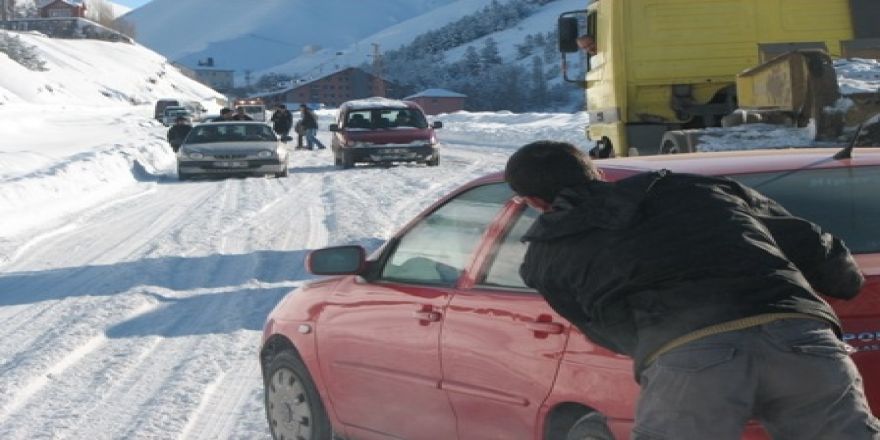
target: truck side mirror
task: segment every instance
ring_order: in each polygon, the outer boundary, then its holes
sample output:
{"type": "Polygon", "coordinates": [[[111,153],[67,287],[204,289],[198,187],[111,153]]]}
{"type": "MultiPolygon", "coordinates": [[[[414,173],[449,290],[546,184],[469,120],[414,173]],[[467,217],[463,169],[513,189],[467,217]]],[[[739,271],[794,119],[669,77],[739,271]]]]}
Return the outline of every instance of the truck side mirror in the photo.
{"type": "Polygon", "coordinates": [[[577,45],[578,29],[578,21],[576,17],[567,17],[563,16],[558,19],[558,47],[560,52],[565,53],[570,53],[577,52],[579,49],[577,45]]]}

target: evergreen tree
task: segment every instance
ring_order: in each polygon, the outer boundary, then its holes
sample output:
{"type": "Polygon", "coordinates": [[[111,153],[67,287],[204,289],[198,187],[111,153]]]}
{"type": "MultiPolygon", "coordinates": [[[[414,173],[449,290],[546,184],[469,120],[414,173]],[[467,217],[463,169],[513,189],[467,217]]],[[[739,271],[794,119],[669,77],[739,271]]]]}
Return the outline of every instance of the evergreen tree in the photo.
{"type": "Polygon", "coordinates": [[[484,45],[479,54],[482,65],[485,66],[500,64],[504,62],[499,53],[497,44],[493,38],[489,37],[484,41],[484,45]]]}
{"type": "Polygon", "coordinates": [[[547,84],[544,69],[544,64],[540,56],[532,56],[531,79],[531,91],[530,102],[534,107],[543,108],[547,103],[547,84]]]}

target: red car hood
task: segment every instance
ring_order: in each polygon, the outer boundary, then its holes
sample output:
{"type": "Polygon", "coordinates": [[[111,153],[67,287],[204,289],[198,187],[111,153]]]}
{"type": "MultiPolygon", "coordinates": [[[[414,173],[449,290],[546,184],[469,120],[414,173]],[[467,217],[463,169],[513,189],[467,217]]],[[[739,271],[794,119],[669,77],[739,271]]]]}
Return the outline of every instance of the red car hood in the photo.
{"type": "Polygon", "coordinates": [[[351,129],[345,131],[345,136],[349,141],[358,142],[367,142],[375,144],[407,144],[416,141],[427,141],[431,139],[433,134],[433,129],[428,128],[424,129],[399,129],[392,128],[388,129],[366,130],[351,129]]]}
{"type": "Polygon", "coordinates": [[[828,300],[842,320],[845,341],[858,350],[852,357],[862,374],[866,393],[874,415],[880,415],[880,254],[863,254],[855,257],[867,279],[863,289],[857,297],[849,301],[833,299],[828,300]]]}

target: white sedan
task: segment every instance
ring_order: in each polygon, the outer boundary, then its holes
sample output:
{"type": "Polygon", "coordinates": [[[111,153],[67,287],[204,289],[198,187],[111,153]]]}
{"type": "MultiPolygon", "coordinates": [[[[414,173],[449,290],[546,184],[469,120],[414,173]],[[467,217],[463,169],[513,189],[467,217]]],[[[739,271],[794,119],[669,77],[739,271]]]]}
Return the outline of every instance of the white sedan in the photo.
{"type": "Polygon", "coordinates": [[[228,175],[264,175],[271,174],[277,177],[284,177],[288,176],[289,152],[285,145],[278,138],[270,126],[262,122],[240,121],[231,121],[196,125],[187,136],[177,154],[179,180],[185,180],[198,175],[205,176],[228,175]]]}

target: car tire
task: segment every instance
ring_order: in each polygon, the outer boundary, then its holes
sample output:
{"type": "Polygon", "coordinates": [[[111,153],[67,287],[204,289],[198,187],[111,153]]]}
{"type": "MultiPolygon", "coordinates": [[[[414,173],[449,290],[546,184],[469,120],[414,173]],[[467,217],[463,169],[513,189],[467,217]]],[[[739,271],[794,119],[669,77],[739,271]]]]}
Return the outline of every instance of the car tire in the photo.
{"type": "Polygon", "coordinates": [[[183,181],[190,180],[192,177],[193,176],[187,173],[183,173],[178,170],[178,181],[183,181]]]}
{"type": "Polygon", "coordinates": [[[439,155],[435,154],[432,158],[425,162],[427,166],[433,167],[434,166],[438,166],[439,164],[439,155]]]}
{"type": "Polygon", "coordinates": [[[333,440],[333,431],[327,413],[307,368],[297,354],[288,350],[279,353],[269,362],[266,368],[264,386],[266,415],[272,437],[276,439],[333,440]]]}
{"type": "Polygon", "coordinates": [[[607,425],[605,417],[601,414],[597,412],[591,412],[578,419],[566,435],[565,440],[615,440],[607,425]]]}
{"type": "Polygon", "coordinates": [[[341,165],[343,169],[349,169],[354,167],[354,160],[353,155],[344,151],[341,154],[341,165]]]}
{"type": "Polygon", "coordinates": [[[275,177],[278,178],[284,178],[289,176],[289,169],[286,165],[284,169],[284,170],[275,174],[275,177]]]}

